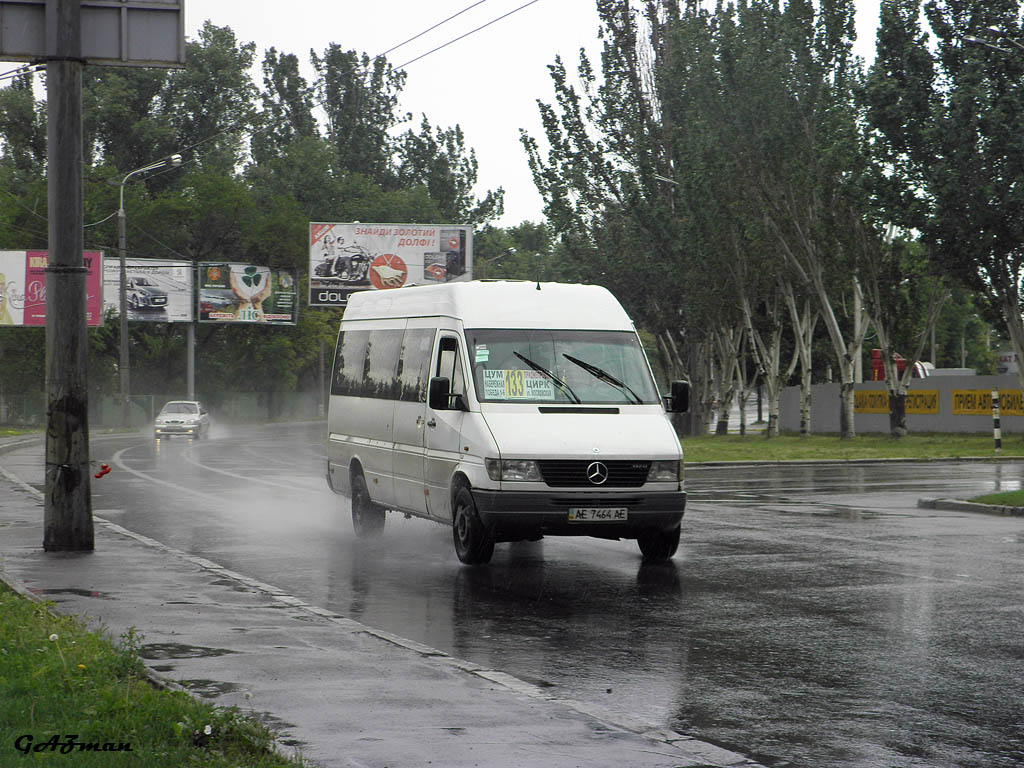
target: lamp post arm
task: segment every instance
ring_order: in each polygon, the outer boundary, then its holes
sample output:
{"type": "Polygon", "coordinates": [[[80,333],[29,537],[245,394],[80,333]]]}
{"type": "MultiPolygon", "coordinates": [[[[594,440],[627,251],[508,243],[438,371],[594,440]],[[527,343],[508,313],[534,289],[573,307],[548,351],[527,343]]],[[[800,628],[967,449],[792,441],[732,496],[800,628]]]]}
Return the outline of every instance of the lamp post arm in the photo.
{"type": "Polygon", "coordinates": [[[119,215],[123,216],[124,210],[123,198],[124,196],[124,187],[127,182],[132,176],[165,167],[179,167],[182,163],[182,158],[180,154],[174,154],[150,164],[133,170],[124,176],[119,185],[120,189],[119,200],[119,215]]]}
{"type": "Polygon", "coordinates": [[[182,164],[181,154],[173,154],[158,161],[131,171],[124,176],[119,186],[118,233],[119,271],[119,323],[120,333],[119,366],[121,405],[122,427],[131,427],[130,402],[130,358],[127,311],[126,239],[126,216],[124,206],[124,189],[127,182],[132,176],[164,167],[176,167],[182,164]]]}
{"type": "Polygon", "coordinates": [[[1014,38],[1003,36],[1002,39],[1010,43],[1014,46],[1021,51],[1024,51],[1024,44],[1014,38]]]}
{"type": "MultiPolygon", "coordinates": [[[[1002,47],[988,40],[971,35],[964,35],[961,39],[966,42],[982,46],[1004,53],[1013,53],[1013,51],[1007,48],[1002,47]]],[[[1024,46],[1021,46],[1017,45],[1024,50],[1024,46]]]]}

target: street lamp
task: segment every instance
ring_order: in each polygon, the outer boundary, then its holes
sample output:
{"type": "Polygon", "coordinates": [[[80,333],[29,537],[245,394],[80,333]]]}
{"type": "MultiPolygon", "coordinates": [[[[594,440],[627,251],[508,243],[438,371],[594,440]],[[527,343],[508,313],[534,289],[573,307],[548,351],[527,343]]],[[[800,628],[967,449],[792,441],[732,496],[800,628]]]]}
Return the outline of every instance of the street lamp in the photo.
{"type": "Polygon", "coordinates": [[[119,242],[119,264],[120,274],[119,297],[120,339],[120,360],[119,364],[121,397],[122,427],[130,427],[129,375],[129,357],[127,311],[126,244],[126,220],[124,206],[124,187],[129,178],[135,175],[163,168],[180,166],[182,162],[181,154],[173,154],[158,161],[132,171],[123,178],[120,183],[118,218],[119,242]]]}
{"type": "Polygon", "coordinates": [[[988,31],[997,36],[997,39],[1008,42],[1021,51],[1024,51],[1024,45],[1018,40],[1004,33],[1004,31],[999,28],[994,26],[989,26],[988,31]]]}
{"type": "Polygon", "coordinates": [[[1013,53],[1016,52],[997,43],[1004,42],[1009,43],[1020,52],[1024,52],[1024,44],[1016,39],[1005,34],[1002,30],[997,27],[991,26],[986,30],[994,36],[996,43],[991,40],[971,35],[964,35],[961,39],[966,42],[986,47],[1004,53],[1013,53]]]}

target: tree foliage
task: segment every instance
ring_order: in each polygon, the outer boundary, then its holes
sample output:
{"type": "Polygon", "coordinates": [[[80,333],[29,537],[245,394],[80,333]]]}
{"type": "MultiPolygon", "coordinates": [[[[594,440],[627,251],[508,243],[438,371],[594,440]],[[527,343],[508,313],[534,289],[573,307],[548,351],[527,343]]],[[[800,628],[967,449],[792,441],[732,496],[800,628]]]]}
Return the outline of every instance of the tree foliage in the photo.
{"type": "MultiPolygon", "coordinates": [[[[129,172],[178,151],[185,165],[132,179],[124,188],[129,256],[239,261],[305,270],[308,221],[466,222],[476,226],[477,276],[596,282],[611,287],[639,324],[669,379],[688,377],[695,385],[690,430],[701,429],[758,381],[766,386],[774,434],[781,388],[796,380],[803,388],[804,429],[810,430],[810,381],[837,375],[843,386],[843,434],[852,435],[852,397],[866,333],[887,357],[923,355],[935,333],[936,363],[992,365],[983,340],[986,323],[999,317],[1020,359],[1024,359],[1024,135],[1024,44],[1018,0],[882,0],[875,59],[869,68],[852,54],[854,0],[740,0],[712,5],[691,0],[597,0],[599,50],[550,64],[551,97],[537,101],[544,135],[521,134],[526,159],[544,201],[546,221],[501,229],[490,224],[502,212],[502,189],[476,194],[478,163],[461,130],[398,111],[405,77],[388,62],[334,43],[310,55],[313,76],[307,81],[296,55],[271,48],[263,53],[260,84],[251,79],[257,51],[227,28],[206,24],[189,46],[184,70],[89,68],[84,82],[86,247],[114,252],[120,182],[129,172]]],[[[317,390],[322,348],[332,343],[337,312],[310,309],[295,328],[200,327],[200,373],[206,385],[317,390]]],[[[0,248],[46,247],[45,106],[36,100],[33,76],[21,76],[0,90],[0,248]]],[[[183,330],[132,324],[131,341],[135,382],[181,387],[183,330]]],[[[117,328],[109,325],[91,332],[90,377],[110,389],[116,380],[117,328]]],[[[31,333],[2,332],[0,356],[33,372],[31,333]]],[[[896,434],[907,381],[890,368],[889,384],[896,434]]],[[[0,365],[0,387],[23,386],[30,373],[15,379],[0,365]]]]}
{"type": "MultiPolygon", "coordinates": [[[[640,321],[655,332],[673,370],[696,382],[698,410],[708,417],[713,403],[729,398],[729,372],[743,368],[743,355],[753,357],[773,405],[782,386],[799,367],[806,428],[812,367],[837,372],[842,385],[841,434],[853,436],[853,386],[862,374],[863,340],[870,331],[891,362],[899,351],[922,355],[944,302],[960,280],[1002,302],[1004,319],[1021,318],[1020,188],[1021,52],[1017,1],[930,0],[923,15],[920,0],[883,0],[875,63],[869,68],[853,54],[855,8],[852,0],[748,0],[714,5],[680,0],[599,0],[601,56],[598,64],[582,53],[574,78],[560,59],[550,66],[555,101],[539,104],[545,140],[524,134],[523,141],[558,246],[581,277],[613,287],[640,321]],[[964,37],[994,24],[1005,33],[1004,44],[965,50],[964,37]],[[830,355],[816,355],[815,327],[825,331],[830,355]],[[929,30],[939,39],[937,52],[929,46],[929,30]]],[[[904,430],[900,406],[908,381],[891,375],[894,435],[904,430]]]]}
{"type": "MultiPolygon", "coordinates": [[[[310,52],[314,82],[304,79],[297,55],[269,48],[261,63],[262,83],[254,82],[255,45],[238,40],[232,29],[207,23],[186,46],[186,67],[176,70],[106,67],[87,67],[83,79],[86,248],[116,255],[119,241],[115,214],[123,185],[128,257],[205,261],[232,261],[308,270],[308,221],[390,221],[485,224],[501,213],[502,190],[489,191],[476,199],[477,162],[459,127],[435,126],[424,116],[418,130],[396,131],[410,117],[397,111],[405,76],[382,58],[374,59],[331,43],[323,53],[310,52]],[[123,180],[128,174],[174,153],[182,154],[183,164],[123,180]]],[[[265,392],[320,391],[323,350],[333,347],[339,310],[307,309],[295,327],[197,326],[197,390],[208,399],[223,389],[265,392]]],[[[46,179],[46,104],[34,98],[38,77],[26,74],[0,89],[0,248],[9,251],[47,248],[46,179]]],[[[185,328],[175,324],[130,323],[133,392],[185,392],[185,328]]],[[[0,331],[0,390],[2,394],[42,389],[43,346],[31,328],[0,331]]],[[[96,392],[115,393],[119,343],[117,322],[90,331],[89,376],[96,392]]]]}

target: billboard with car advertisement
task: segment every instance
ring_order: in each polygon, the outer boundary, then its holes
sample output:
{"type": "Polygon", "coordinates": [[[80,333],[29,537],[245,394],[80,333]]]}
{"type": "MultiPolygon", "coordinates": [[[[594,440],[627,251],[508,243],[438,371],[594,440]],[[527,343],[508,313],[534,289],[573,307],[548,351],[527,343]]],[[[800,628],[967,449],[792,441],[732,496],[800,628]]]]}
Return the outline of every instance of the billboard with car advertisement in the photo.
{"type": "MultiPolygon", "coordinates": [[[[48,251],[0,251],[0,325],[44,326],[46,322],[46,269],[48,262],[48,251]]],[[[103,253],[96,251],[85,251],[83,255],[83,263],[86,269],[86,300],[87,326],[100,326],[103,319],[101,278],[103,267],[103,253]]]]}
{"type": "MultiPolygon", "coordinates": [[[[129,321],[163,322],[191,322],[193,318],[192,262],[151,259],[126,259],[126,306],[129,321]]],[[[117,316],[119,312],[120,272],[120,259],[106,259],[103,268],[103,309],[117,316]]]]}
{"type": "Polygon", "coordinates": [[[294,325],[297,321],[297,292],[296,271],[291,269],[278,269],[241,263],[200,263],[199,268],[199,322],[250,322],[283,325],[294,325]]]}
{"type": "Polygon", "coordinates": [[[472,280],[472,227],[459,225],[331,223],[310,222],[310,277],[309,306],[343,306],[352,292],[360,290],[385,290],[406,286],[472,280]]]}

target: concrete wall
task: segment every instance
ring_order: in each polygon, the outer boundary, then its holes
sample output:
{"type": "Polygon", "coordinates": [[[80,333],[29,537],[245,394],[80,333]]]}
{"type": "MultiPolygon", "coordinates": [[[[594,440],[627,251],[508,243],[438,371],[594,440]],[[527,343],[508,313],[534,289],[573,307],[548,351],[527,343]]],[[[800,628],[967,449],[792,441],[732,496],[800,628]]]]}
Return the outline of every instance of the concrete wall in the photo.
{"type": "MultiPolygon", "coordinates": [[[[989,398],[979,397],[973,403],[971,398],[960,395],[954,408],[954,390],[988,392],[995,388],[1001,391],[1001,426],[1003,434],[1024,433],[1024,417],[1019,379],[1014,375],[992,376],[943,376],[911,380],[910,393],[921,392],[922,403],[934,401],[931,393],[937,392],[938,414],[911,413],[908,405],[907,425],[909,432],[991,433],[993,425],[989,398]],[[984,413],[964,414],[953,411],[969,409],[984,409],[984,413]]],[[[811,431],[815,433],[838,433],[840,428],[840,384],[822,384],[812,386],[811,431]]],[[[786,387],[780,399],[780,426],[783,431],[800,431],[799,387],[786,387]]],[[[857,433],[886,433],[890,430],[888,413],[871,413],[862,411],[855,413],[855,428],[857,433]]],[[[861,392],[886,392],[885,382],[866,382],[855,387],[861,392]]],[[[861,395],[862,406],[872,407],[866,397],[861,395]]],[[[875,407],[881,402],[876,394],[875,407]]]]}

